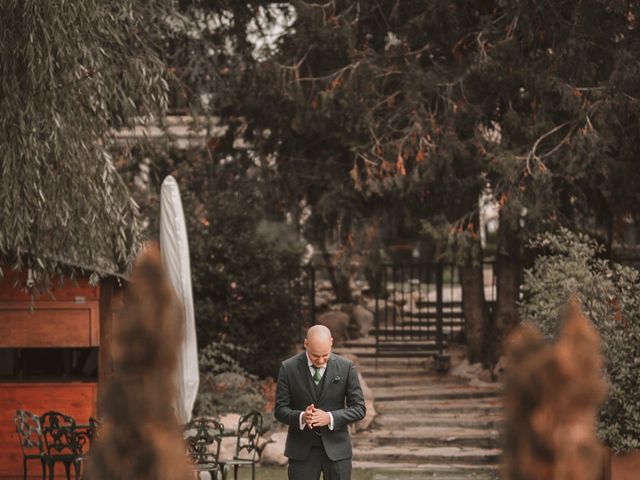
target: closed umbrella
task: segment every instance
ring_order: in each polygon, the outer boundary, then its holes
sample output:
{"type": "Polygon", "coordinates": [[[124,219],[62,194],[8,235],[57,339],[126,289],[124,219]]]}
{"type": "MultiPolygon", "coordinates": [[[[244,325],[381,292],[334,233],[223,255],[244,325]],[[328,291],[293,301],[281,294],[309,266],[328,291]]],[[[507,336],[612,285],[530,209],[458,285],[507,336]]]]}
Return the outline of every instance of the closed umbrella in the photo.
{"type": "Polygon", "coordinates": [[[199,385],[199,374],[195,322],[192,292],[191,275],[186,225],[179,189],[176,180],[171,176],[167,176],[164,180],[161,187],[160,238],[160,248],[170,282],[182,304],[183,310],[182,338],[179,350],[176,378],[178,394],[176,408],[177,414],[182,423],[186,423],[190,420],[199,385]]]}

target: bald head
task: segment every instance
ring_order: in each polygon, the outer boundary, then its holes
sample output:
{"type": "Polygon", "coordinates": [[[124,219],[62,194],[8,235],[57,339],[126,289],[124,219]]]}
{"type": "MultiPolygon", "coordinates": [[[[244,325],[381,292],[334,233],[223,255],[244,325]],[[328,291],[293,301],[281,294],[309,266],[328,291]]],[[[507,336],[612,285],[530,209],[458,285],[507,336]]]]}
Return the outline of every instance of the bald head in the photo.
{"type": "Polygon", "coordinates": [[[325,325],[314,325],[308,330],[304,345],[310,360],[315,366],[320,367],[324,366],[330,357],[333,339],[330,331],[325,325]]]}
{"type": "Polygon", "coordinates": [[[314,325],[308,329],[306,339],[309,341],[331,341],[332,339],[331,331],[327,327],[323,325],[314,325]]]}

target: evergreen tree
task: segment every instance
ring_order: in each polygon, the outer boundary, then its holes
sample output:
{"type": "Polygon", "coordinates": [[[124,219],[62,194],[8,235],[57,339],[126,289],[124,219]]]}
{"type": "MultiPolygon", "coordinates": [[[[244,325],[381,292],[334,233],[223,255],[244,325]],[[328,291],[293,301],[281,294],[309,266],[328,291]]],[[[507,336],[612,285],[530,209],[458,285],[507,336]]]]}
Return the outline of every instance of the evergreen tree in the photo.
{"type": "MultiPolygon", "coordinates": [[[[471,359],[485,358],[488,346],[494,352],[504,333],[518,322],[516,306],[523,262],[523,241],[535,232],[563,225],[598,228],[619,213],[637,214],[638,196],[638,80],[640,54],[636,4],[618,0],[561,1],[550,4],[541,0],[449,1],[336,0],[322,4],[296,1],[284,5],[252,1],[240,7],[232,3],[189,2],[193,18],[209,15],[221,36],[212,38],[199,72],[215,71],[215,81],[191,82],[196,92],[209,94],[209,105],[227,128],[223,137],[210,144],[215,159],[231,157],[247,165],[260,164],[262,178],[268,182],[272,209],[290,211],[295,217],[305,205],[312,210],[304,233],[322,247],[337,232],[343,259],[355,247],[357,234],[371,235],[384,212],[406,215],[454,235],[462,270],[471,359]],[[494,324],[490,330],[482,286],[481,251],[479,242],[478,199],[487,182],[501,204],[498,255],[498,295],[494,324]],[[257,52],[248,40],[259,25],[284,24],[271,47],[257,52]],[[251,148],[237,149],[239,138],[251,148]]],[[[177,58],[176,69],[186,75],[190,68],[177,58]]]]}

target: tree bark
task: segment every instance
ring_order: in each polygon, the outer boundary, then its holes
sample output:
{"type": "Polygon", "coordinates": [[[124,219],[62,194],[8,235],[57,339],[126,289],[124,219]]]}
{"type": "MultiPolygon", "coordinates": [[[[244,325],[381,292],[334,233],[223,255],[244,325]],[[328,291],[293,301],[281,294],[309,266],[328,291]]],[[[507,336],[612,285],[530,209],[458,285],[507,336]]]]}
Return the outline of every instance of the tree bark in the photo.
{"type": "Polygon", "coordinates": [[[513,228],[513,219],[509,222],[503,218],[503,212],[501,211],[499,243],[496,265],[496,304],[493,319],[493,332],[490,351],[492,363],[496,363],[502,352],[504,340],[508,333],[520,322],[517,305],[522,275],[522,257],[521,253],[522,243],[519,228],[513,228]]]}
{"type": "Polygon", "coordinates": [[[482,261],[475,264],[471,264],[467,265],[462,268],[462,287],[463,309],[467,340],[468,351],[467,355],[469,362],[485,362],[485,351],[488,322],[488,312],[484,293],[483,270],[482,261]]]}
{"type": "Polygon", "coordinates": [[[341,273],[339,269],[334,267],[330,253],[327,250],[323,242],[322,247],[322,255],[334,293],[337,303],[348,304],[353,303],[353,299],[350,284],[350,277],[341,273]]]}
{"type": "Polygon", "coordinates": [[[497,260],[496,285],[497,292],[495,318],[495,327],[497,331],[506,334],[508,331],[519,323],[519,319],[517,307],[517,303],[519,296],[520,282],[522,266],[519,259],[506,255],[499,255],[497,260]]]}

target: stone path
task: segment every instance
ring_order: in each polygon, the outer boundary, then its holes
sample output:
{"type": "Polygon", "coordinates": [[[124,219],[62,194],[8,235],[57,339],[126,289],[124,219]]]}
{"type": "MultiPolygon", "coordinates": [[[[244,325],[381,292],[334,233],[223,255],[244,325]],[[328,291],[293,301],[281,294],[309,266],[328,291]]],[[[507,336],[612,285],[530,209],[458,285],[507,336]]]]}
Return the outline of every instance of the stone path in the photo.
{"type": "Polygon", "coordinates": [[[390,471],[414,471],[417,478],[468,479],[497,479],[500,453],[499,438],[501,411],[499,387],[495,384],[470,385],[468,379],[448,375],[438,376],[431,367],[431,360],[418,358],[375,358],[372,354],[374,349],[353,346],[337,350],[342,353],[352,353],[359,356],[359,369],[367,384],[374,392],[377,416],[370,430],[354,434],[354,467],[390,471]]]}

